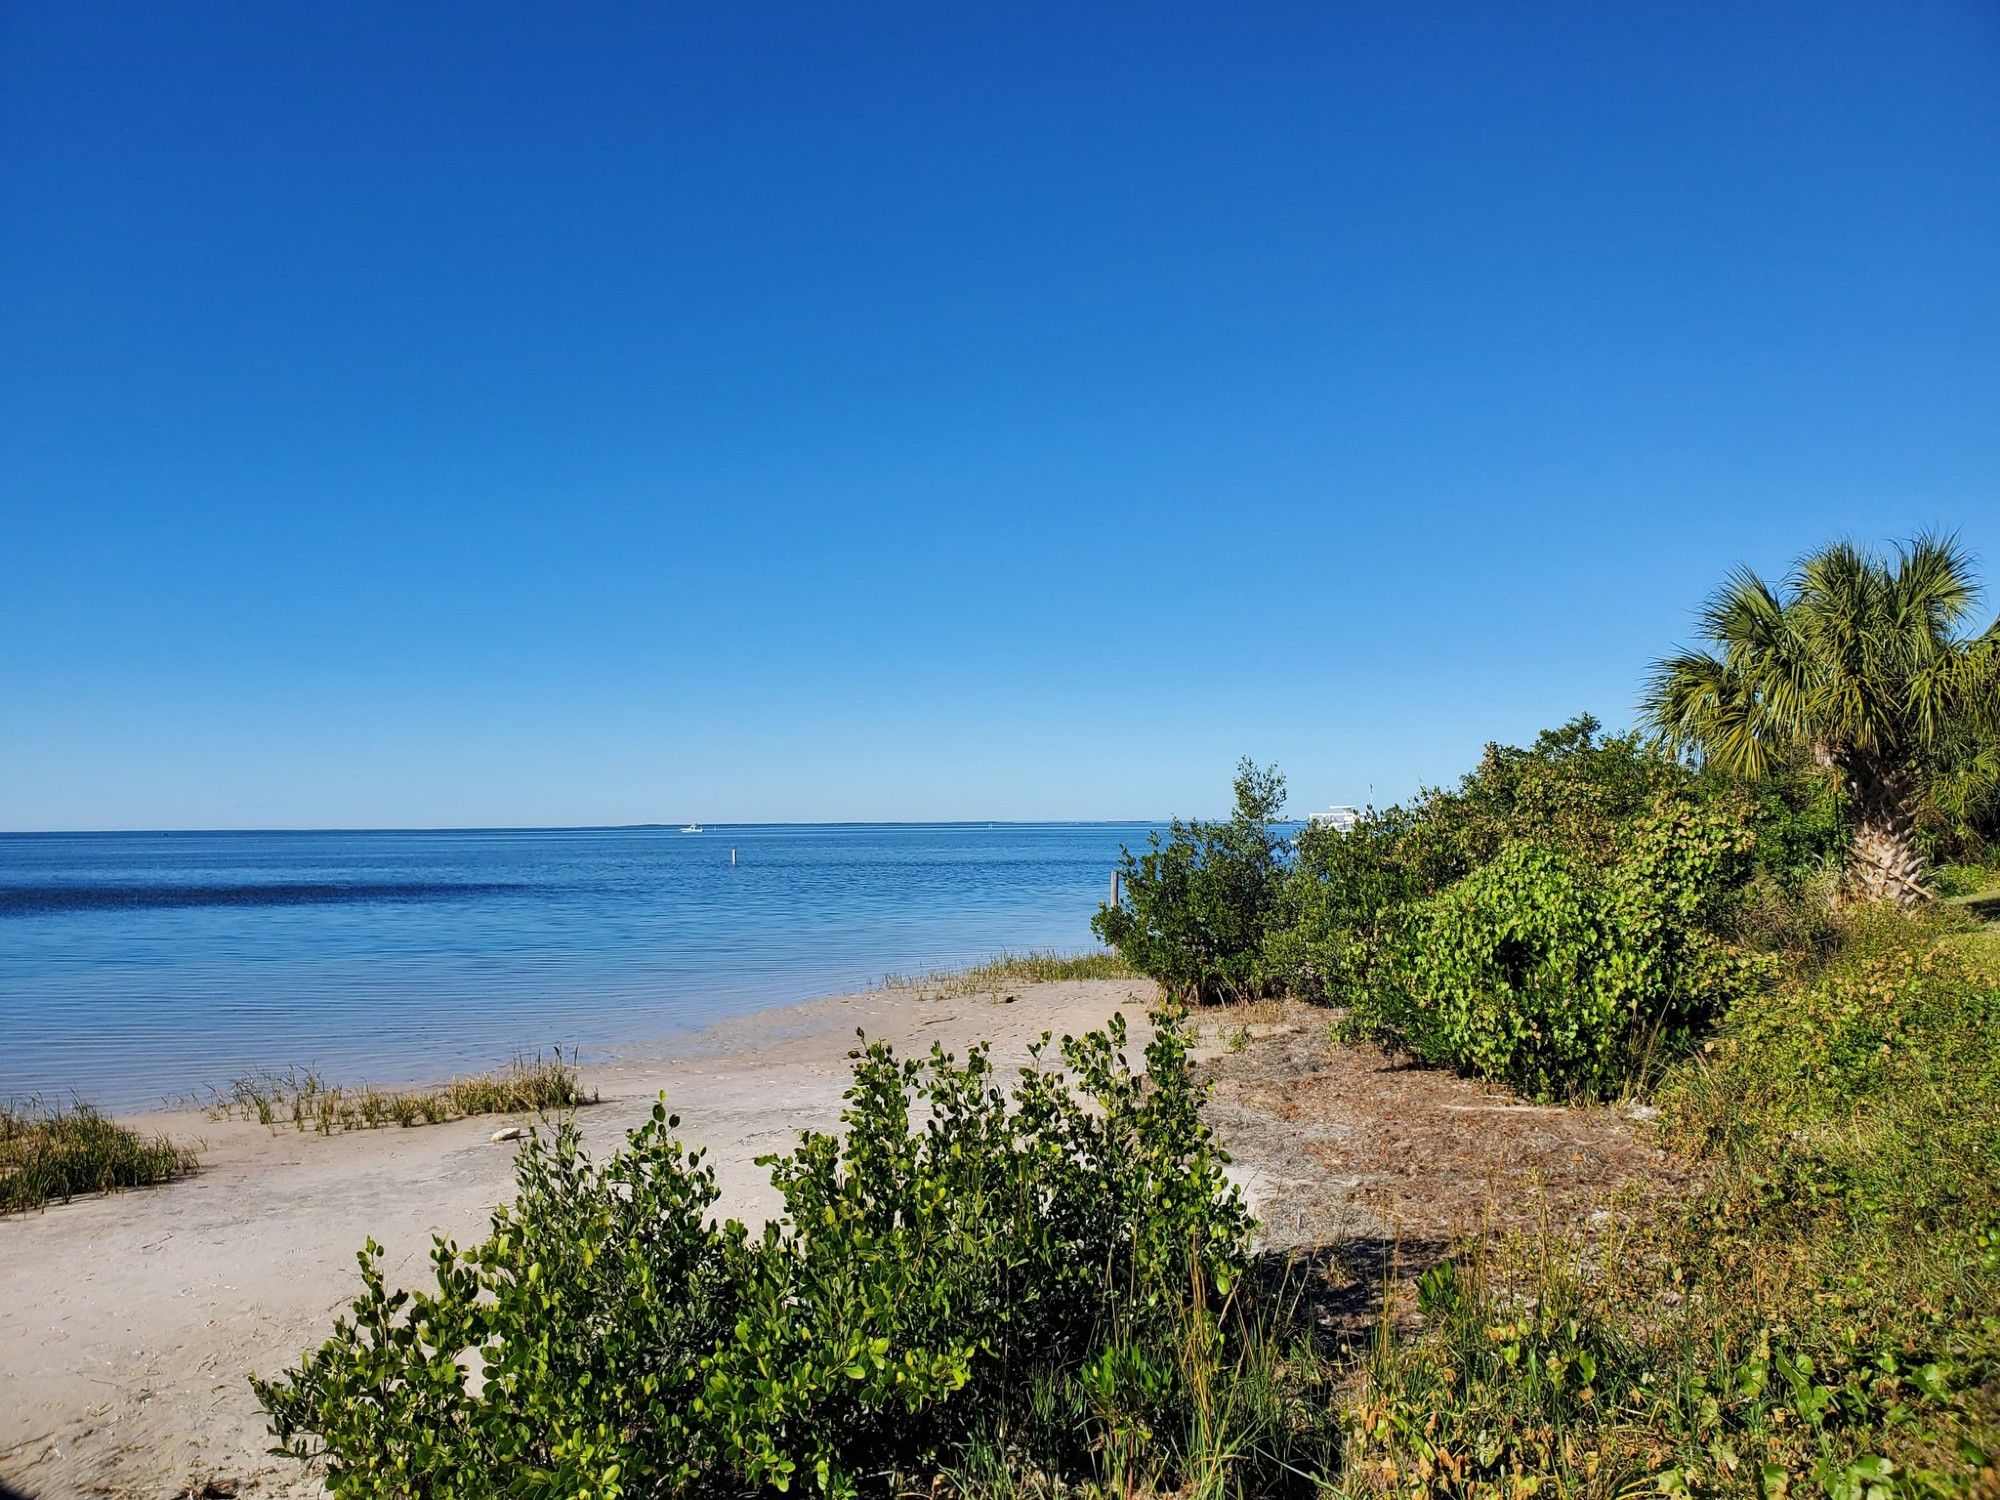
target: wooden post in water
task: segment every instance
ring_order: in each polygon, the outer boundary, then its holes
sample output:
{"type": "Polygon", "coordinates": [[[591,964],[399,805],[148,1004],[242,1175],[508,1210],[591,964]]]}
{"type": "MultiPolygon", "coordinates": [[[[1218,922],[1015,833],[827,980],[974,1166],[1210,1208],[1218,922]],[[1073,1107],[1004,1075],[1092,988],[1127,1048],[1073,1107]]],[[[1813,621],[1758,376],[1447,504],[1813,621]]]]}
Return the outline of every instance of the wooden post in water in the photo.
{"type": "Polygon", "coordinates": [[[1111,874],[1110,881],[1110,896],[1109,905],[1115,908],[1120,905],[1121,897],[1121,884],[1122,872],[1114,868],[1111,874]]]}
{"type": "Polygon", "coordinates": [[[733,868],[737,865],[737,850],[733,846],[730,851],[730,862],[733,868]]]}

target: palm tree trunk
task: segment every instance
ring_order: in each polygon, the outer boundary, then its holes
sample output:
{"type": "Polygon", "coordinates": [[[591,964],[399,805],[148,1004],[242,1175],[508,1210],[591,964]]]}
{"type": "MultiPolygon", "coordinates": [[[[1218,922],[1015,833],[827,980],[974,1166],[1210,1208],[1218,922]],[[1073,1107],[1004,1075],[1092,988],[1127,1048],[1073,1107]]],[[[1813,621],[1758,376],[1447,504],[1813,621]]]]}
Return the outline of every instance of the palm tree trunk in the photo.
{"type": "Polygon", "coordinates": [[[1915,841],[1908,773],[1901,769],[1886,771],[1872,764],[1860,763],[1847,767],[1856,820],[1842,883],[1842,899],[1858,903],[1896,902],[1908,908],[1931,898],[1925,886],[1926,862],[1915,841]]]}

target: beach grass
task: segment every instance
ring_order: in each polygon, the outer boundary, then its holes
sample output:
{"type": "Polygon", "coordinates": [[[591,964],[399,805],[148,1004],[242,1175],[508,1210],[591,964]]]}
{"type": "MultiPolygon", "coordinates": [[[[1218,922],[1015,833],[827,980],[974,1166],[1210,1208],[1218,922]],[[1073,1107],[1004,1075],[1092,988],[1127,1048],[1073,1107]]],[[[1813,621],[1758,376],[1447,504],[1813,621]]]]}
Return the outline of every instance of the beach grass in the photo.
{"type": "Polygon", "coordinates": [[[349,1130],[433,1124],[470,1116],[567,1109],[598,1102],[597,1093],[583,1090],[576,1068],[558,1049],[552,1057],[518,1057],[503,1068],[453,1079],[433,1088],[403,1089],[331,1084],[313,1069],[295,1068],[236,1079],[226,1091],[214,1090],[206,1107],[213,1119],[248,1119],[275,1128],[311,1129],[324,1136],[349,1130]]]}
{"type": "Polygon", "coordinates": [[[69,1202],[75,1195],[157,1184],[193,1170],[197,1164],[196,1152],[162,1137],[147,1138],[104,1117],[88,1103],[49,1108],[33,1101],[25,1105],[0,1105],[0,1215],[42,1208],[51,1202],[69,1202]]]}
{"type": "Polygon", "coordinates": [[[938,970],[912,975],[892,973],[884,976],[881,988],[920,988],[944,994],[977,994],[1006,986],[1057,981],[1134,979],[1141,976],[1113,950],[1098,950],[1067,954],[1049,950],[1030,950],[1016,953],[1004,952],[976,965],[957,970],[938,970]]]}

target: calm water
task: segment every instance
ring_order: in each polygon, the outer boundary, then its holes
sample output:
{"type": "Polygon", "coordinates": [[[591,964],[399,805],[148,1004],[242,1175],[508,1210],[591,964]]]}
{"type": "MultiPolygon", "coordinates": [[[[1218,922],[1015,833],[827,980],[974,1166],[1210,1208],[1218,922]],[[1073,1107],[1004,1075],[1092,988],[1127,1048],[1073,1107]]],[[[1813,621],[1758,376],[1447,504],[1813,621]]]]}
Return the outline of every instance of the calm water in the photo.
{"type": "Polygon", "coordinates": [[[390,1082],[430,1079],[558,1044],[595,1056],[742,1012],[869,985],[887,974],[963,965],[1008,949],[1094,947],[1088,926],[1122,842],[1143,841],[1141,824],[714,827],[700,836],[659,829],[430,832],[0,835],[0,1099],[78,1094],[111,1108],[136,1109],[256,1070],[308,1064],[339,1080],[390,1082]]]}

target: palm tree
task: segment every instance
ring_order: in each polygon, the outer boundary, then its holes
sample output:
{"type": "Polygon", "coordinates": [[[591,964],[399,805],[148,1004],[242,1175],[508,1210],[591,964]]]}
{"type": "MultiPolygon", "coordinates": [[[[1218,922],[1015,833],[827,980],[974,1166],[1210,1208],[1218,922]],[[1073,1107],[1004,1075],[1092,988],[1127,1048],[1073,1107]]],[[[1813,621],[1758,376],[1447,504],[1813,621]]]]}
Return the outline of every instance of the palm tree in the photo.
{"type": "Polygon", "coordinates": [[[1845,542],[1829,546],[1800,560],[1779,590],[1746,569],[1738,570],[1702,608],[1701,629],[1715,650],[1682,653],[1657,662],[1644,707],[1663,736],[1732,774],[1753,778],[1796,756],[1839,780],[1849,801],[1855,828],[1841,887],[1844,899],[1912,903],[1926,899],[1924,858],[1912,834],[1942,766],[1952,766],[1954,799],[1967,795],[1966,776],[1981,780],[1996,769],[1992,754],[1964,755],[1967,745],[1989,750],[2000,735],[2000,619],[1975,638],[1957,630],[1976,605],[1978,589],[1970,558],[1954,538],[1926,534],[1888,558],[1845,542]]]}

